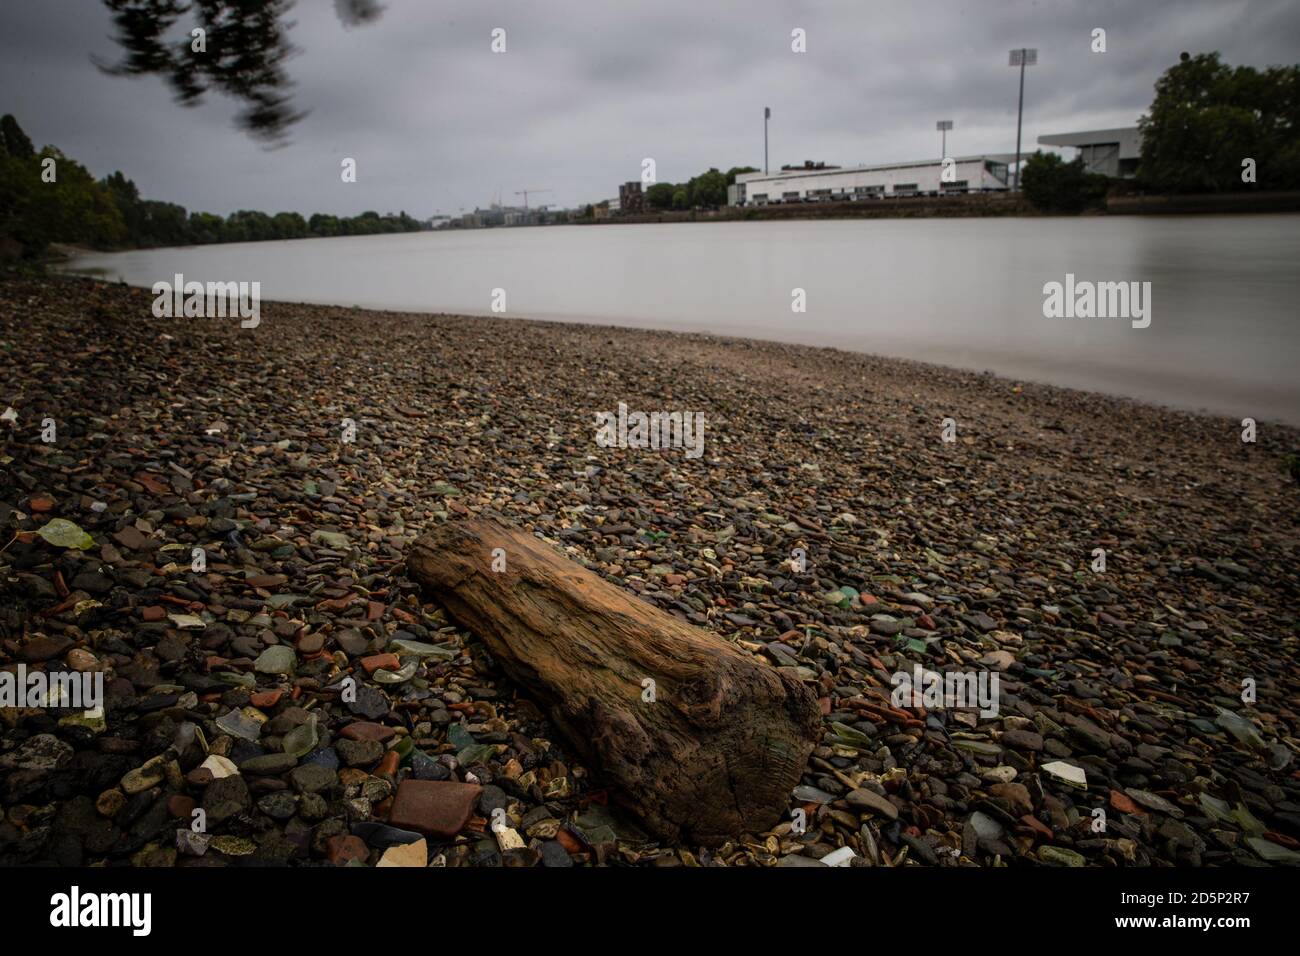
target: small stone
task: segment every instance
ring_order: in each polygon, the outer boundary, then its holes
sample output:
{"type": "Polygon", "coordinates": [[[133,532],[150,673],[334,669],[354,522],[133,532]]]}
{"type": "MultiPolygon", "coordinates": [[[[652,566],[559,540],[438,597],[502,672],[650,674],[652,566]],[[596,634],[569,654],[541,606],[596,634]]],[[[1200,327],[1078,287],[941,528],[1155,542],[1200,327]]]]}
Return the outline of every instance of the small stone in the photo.
{"type": "Polygon", "coordinates": [[[354,721],[343,728],[339,733],[341,737],[352,740],[372,740],[381,743],[385,743],[397,735],[394,728],[375,723],[362,721],[354,721]]]}
{"type": "Polygon", "coordinates": [[[262,710],[267,710],[273,708],[280,700],[284,696],[284,691],[279,689],[275,689],[266,691],[256,692],[250,695],[250,703],[252,706],[262,710]]]}
{"type": "Polygon", "coordinates": [[[815,787],[804,785],[794,787],[793,796],[798,803],[808,803],[825,804],[833,802],[836,798],[832,795],[815,787]]]}
{"type": "Polygon", "coordinates": [[[377,689],[366,684],[362,684],[356,688],[355,700],[344,703],[351,712],[373,720],[387,715],[391,709],[391,705],[385,695],[377,689]]]}
{"type": "Polygon", "coordinates": [[[126,797],[120,790],[110,789],[101,793],[96,802],[96,809],[103,817],[112,818],[119,813],[126,803],[126,797]]]}
{"type": "Polygon", "coordinates": [[[349,541],[346,535],[340,533],[321,530],[311,532],[310,539],[313,544],[320,544],[327,548],[338,551],[346,551],[349,547],[349,541]]]}
{"type": "Polygon", "coordinates": [[[148,542],[148,538],[133,526],[129,525],[112,535],[116,542],[131,551],[137,551],[143,549],[148,542]]]}
{"type": "Polygon", "coordinates": [[[1132,799],[1125,794],[1115,790],[1111,790],[1109,794],[1109,801],[1111,808],[1121,813],[1128,814],[1139,814],[1143,812],[1132,799]]]}
{"type": "Polygon", "coordinates": [[[1033,806],[1028,789],[1020,783],[999,783],[990,787],[989,792],[1001,803],[1008,807],[1014,817],[1033,813],[1033,806]]]}
{"type": "Polygon", "coordinates": [[[400,783],[389,816],[390,825],[419,832],[425,835],[445,840],[453,838],[463,830],[472,813],[482,788],[476,785],[448,782],[405,779],[400,783]]]}
{"type": "Polygon", "coordinates": [[[256,776],[278,776],[291,770],[297,765],[297,758],[290,754],[284,753],[270,753],[246,759],[239,767],[241,773],[256,776]]]}
{"type": "Polygon", "coordinates": [[[834,867],[849,867],[856,855],[852,848],[846,846],[833,851],[820,859],[823,866],[834,867]]]}
{"type": "Polygon", "coordinates": [[[66,653],[65,661],[71,669],[80,673],[94,672],[99,669],[99,662],[95,655],[85,649],[75,648],[66,653]]]}
{"type": "Polygon", "coordinates": [[[208,771],[214,781],[215,780],[234,775],[238,775],[239,771],[236,765],[226,757],[214,754],[208,756],[198,769],[208,771]]]}
{"type": "Polygon", "coordinates": [[[1087,859],[1077,852],[1063,847],[1049,846],[1040,846],[1037,851],[1038,858],[1046,863],[1069,867],[1083,867],[1087,865],[1087,859]]]}
{"type": "Polygon", "coordinates": [[[0,756],[0,767],[18,770],[35,771],[43,773],[59,769],[65,766],[73,759],[74,753],[73,747],[51,734],[37,734],[22,743],[16,751],[0,756]]]}
{"type": "Polygon", "coordinates": [[[428,853],[426,840],[422,838],[414,842],[394,845],[385,850],[376,867],[415,867],[422,868],[428,866],[428,853]]]}
{"type": "Polygon", "coordinates": [[[298,799],[294,794],[288,791],[281,790],[266,794],[259,798],[257,806],[260,811],[270,817],[277,820],[289,820],[297,811],[298,799]]]}
{"type": "Polygon", "coordinates": [[[131,795],[140,793],[162,783],[166,774],[167,759],[163,754],[153,758],[140,767],[128,772],[121,780],[121,787],[126,794],[131,795]]]}
{"type": "Polygon", "coordinates": [[[400,666],[400,661],[396,654],[385,653],[366,657],[360,660],[361,665],[367,674],[373,675],[375,671],[380,669],[397,670],[400,666]]]}
{"type": "Polygon", "coordinates": [[[1069,786],[1086,790],[1087,786],[1086,774],[1083,769],[1060,761],[1056,761],[1043,765],[1041,769],[1054,779],[1069,786]]]}
{"type": "Polygon", "coordinates": [[[338,775],[336,771],[321,765],[312,763],[308,763],[297,767],[289,774],[290,781],[296,790],[302,793],[318,793],[333,787],[338,783],[338,775]]]}
{"type": "Polygon", "coordinates": [[[199,857],[204,855],[209,847],[211,840],[211,835],[205,832],[197,832],[188,828],[176,829],[176,842],[178,851],[183,855],[199,857]]]}
{"type": "Polygon", "coordinates": [[[1000,741],[1004,747],[1033,752],[1041,752],[1045,743],[1042,735],[1031,731],[1020,729],[1008,729],[1001,734],[1000,741]]]}
{"type": "Polygon", "coordinates": [[[253,741],[258,740],[261,734],[263,725],[260,721],[252,718],[240,710],[232,710],[215,721],[216,725],[224,732],[240,740],[253,741]]]}
{"type": "Polygon", "coordinates": [[[251,797],[244,779],[237,775],[214,780],[204,792],[203,805],[209,827],[217,826],[226,820],[248,810],[251,805],[251,797]]]}
{"type": "Polygon", "coordinates": [[[222,835],[212,837],[209,844],[212,849],[226,856],[239,857],[252,855],[257,849],[257,845],[252,839],[230,835],[222,835]]]}
{"type": "Polygon", "coordinates": [[[73,642],[68,638],[61,635],[39,635],[30,639],[19,647],[18,656],[21,660],[32,663],[52,660],[61,656],[73,646],[73,642]]]}
{"type": "Polygon", "coordinates": [[[168,815],[174,819],[191,819],[194,810],[198,805],[192,797],[181,794],[175,794],[168,798],[167,803],[168,815]]]}
{"type": "Polygon", "coordinates": [[[327,857],[332,864],[339,865],[344,865],[353,859],[364,863],[369,855],[369,851],[365,844],[360,838],[349,835],[330,837],[327,842],[327,857]]]}
{"type": "Polygon", "coordinates": [[[297,649],[299,654],[308,657],[320,653],[324,647],[325,635],[318,632],[305,634],[298,640],[297,649]]]}
{"type": "Polygon", "coordinates": [[[1184,811],[1157,794],[1134,788],[1126,788],[1125,793],[1136,803],[1148,809],[1177,818],[1184,816],[1184,811]]]}
{"type": "Polygon", "coordinates": [[[492,829],[502,853],[512,850],[523,848],[526,844],[518,832],[510,827],[504,826],[492,829]]]}
{"type": "Polygon", "coordinates": [[[382,756],[384,752],[383,745],[373,740],[360,740],[342,739],[337,742],[335,748],[344,764],[351,767],[370,766],[376,763],[382,756]]]}
{"type": "Polygon", "coordinates": [[[898,808],[887,798],[867,789],[857,789],[849,793],[845,798],[850,806],[858,810],[865,810],[890,820],[898,820],[899,813],[898,808]]]}
{"type": "Polygon", "coordinates": [[[375,821],[364,821],[352,825],[352,833],[366,841],[371,847],[386,848],[392,846],[414,842],[423,838],[420,834],[410,830],[406,830],[375,821]]]}
{"type": "Polygon", "coordinates": [[[245,579],[245,584],[251,587],[265,589],[277,588],[289,582],[287,576],[279,574],[259,574],[250,576],[245,579]]]}
{"type": "Polygon", "coordinates": [[[284,645],[273,645],[261,653],[254,664],[254,669],[259,673],[275,675],[292,675],[295,671],[297,656],[293,649],[284,645]]]}
{"type": "Polygon", "coordinates": [[[549,868],[566,868],[574,866],[573,859],[563,845],[555,840],[547,840],[542,843],[541,850],[542,866],[549,868]]]}
{"type": "Polygon", "coordinates": [[[986,654],[980,659],[980,663],[986,666],[1000,671],[1004,671],[1016,661],[1015,655],[1005,650],[996,650],[986,654]]]}

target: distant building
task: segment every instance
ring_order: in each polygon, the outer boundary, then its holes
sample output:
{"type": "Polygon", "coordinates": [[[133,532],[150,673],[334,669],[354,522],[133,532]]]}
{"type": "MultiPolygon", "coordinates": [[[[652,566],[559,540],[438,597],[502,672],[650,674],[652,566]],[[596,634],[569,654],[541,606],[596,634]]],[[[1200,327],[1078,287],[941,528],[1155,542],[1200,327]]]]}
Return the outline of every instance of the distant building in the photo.
{"type": "Polygon", "coordinates": [[[805,160],[802,165],[785,165],[781,167],[781,172],[786,172],[800,170],[806,171],[811,170],[834,170],[842,168],[834,165],[829,165],[823,162],[815,162],[811,160],[805,160]]]}
{"type": "Polygon", "coordinates": [[[1131,178],[1135,176],[1140,153],[1141,141],[1140,132],[1137,127],[1121,128],[1039,136],[1037,143],[1043,145],[1077,148],[1087,170],[1113,178],[1131,178]]]}
{"type": "Polygon", "coordinates": [[[802,166],[784,167],[776,175],[759,172],[737,174],[734,186],[728,189],[728,203],[739,206],[792,203],[869,200],[895,197],[1004,191],[1008,189],[1008,157],[1003,154],[953,158],[950,173],[945,177],[943,160],[937,159],[871,166],[841,167],[807,163],[802,166]]]}
{"type": "Polygon", "coordinates": [[[619,208],[623,214],[639,214],[645,211],[644,195],[641,183],[637,181],[631,181],[619,186],[619,208]]]}
{"type": "Polygon", "coordinates": [[[612,200],[604,200],[593,205],[593,217],[596,221],[610,218],[611,212],[611,204],[612,200]]]}

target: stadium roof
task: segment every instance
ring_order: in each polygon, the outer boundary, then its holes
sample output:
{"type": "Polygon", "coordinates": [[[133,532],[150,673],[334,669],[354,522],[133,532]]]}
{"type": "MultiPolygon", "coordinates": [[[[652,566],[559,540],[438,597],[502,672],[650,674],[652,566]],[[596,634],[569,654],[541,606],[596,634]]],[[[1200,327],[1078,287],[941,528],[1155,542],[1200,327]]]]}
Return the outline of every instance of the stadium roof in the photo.
{"type": "Polygon", "coordinates": [[[1141,138],[1138,127],[1130,127],[1045,135],[1038,138],[1037,142],[1042,145],[1061,146],[1077,148],[1107,144],[1119,144],[1119,159],[1139,159],[1141,138]]]}

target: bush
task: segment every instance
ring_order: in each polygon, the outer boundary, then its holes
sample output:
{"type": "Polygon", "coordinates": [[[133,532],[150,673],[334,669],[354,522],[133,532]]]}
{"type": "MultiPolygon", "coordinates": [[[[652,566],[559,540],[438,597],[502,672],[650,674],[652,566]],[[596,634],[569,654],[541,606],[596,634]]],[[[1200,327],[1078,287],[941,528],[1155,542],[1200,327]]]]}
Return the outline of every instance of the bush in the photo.
{"type": "Polygon", "coordinates": [[[1021,174],[1021,187],[1026,197],[1035,208],[1045,212],[1078,213],[1087,209],[1103,207],[1108,184],[1105,176],[1087,172],[1081,157],[1067,163],[1055,154],[1043,153],[1040,149],[1028,159],[1021,174]]]}

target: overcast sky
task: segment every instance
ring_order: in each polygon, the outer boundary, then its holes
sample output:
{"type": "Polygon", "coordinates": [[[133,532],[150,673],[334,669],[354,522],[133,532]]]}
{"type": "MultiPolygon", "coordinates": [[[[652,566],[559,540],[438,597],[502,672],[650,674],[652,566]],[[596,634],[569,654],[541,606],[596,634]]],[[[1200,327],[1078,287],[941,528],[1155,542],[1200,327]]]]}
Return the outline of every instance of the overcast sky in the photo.
{"type": "Polygon", "coordinates": [[[949,154],[1014,152],[1018,72],[1006,62],[1010,47],[1037,46],[1039,63],[1026,71],[1024,142],[1048,133],[1131,125],[1151,102],[1153,83],[1181,52],[1220,51],[1228,63],[1260,66],[1300,62],[1300,6],[1293,0],[1038,0],[929,0],[798,2],[787,0],[583,0],[388,0],[378,22],[346,29],[330,0],[297,0],[288,37],[300,51],[285,67],[295,83],[293,106],[310,114],[290,131],[290,145],[269,151],[233,125],[238,105],[213,93],[196,109],[178,107],[160,77],[112,78],[91,62],[118,60],[108,10],[96,0],[4,0],[0,13],[0,112],[13,112],[38,147],[51,142],[101,176],[121,168],[147,197],[223,214],[242,208],[347,214],[404,210],[420,218],[491,204],[499,190],[505,204],[520,203],[514,190],[551,188],[529,202],[574,206],[616,195],[618,182],[639,178],[642,158],[655,158],[659,181],[680,181],[713,166],[762,165],[763,106],[772,107],[770,166],[812,159],[843,165],[916,159],[940,154],[937,119],[953,119],[949,154]],[[356,158],[358,182],[341,183],[342,158],[356,158]],[[1091,30],[1106,28],[1107,53],[1091,53],[1091,30]],[[807,52],[791,52],[791,30],[806,30],[807,52]],[[491,32],[506,30],[506,53],[491,52],[491,32]]]}

